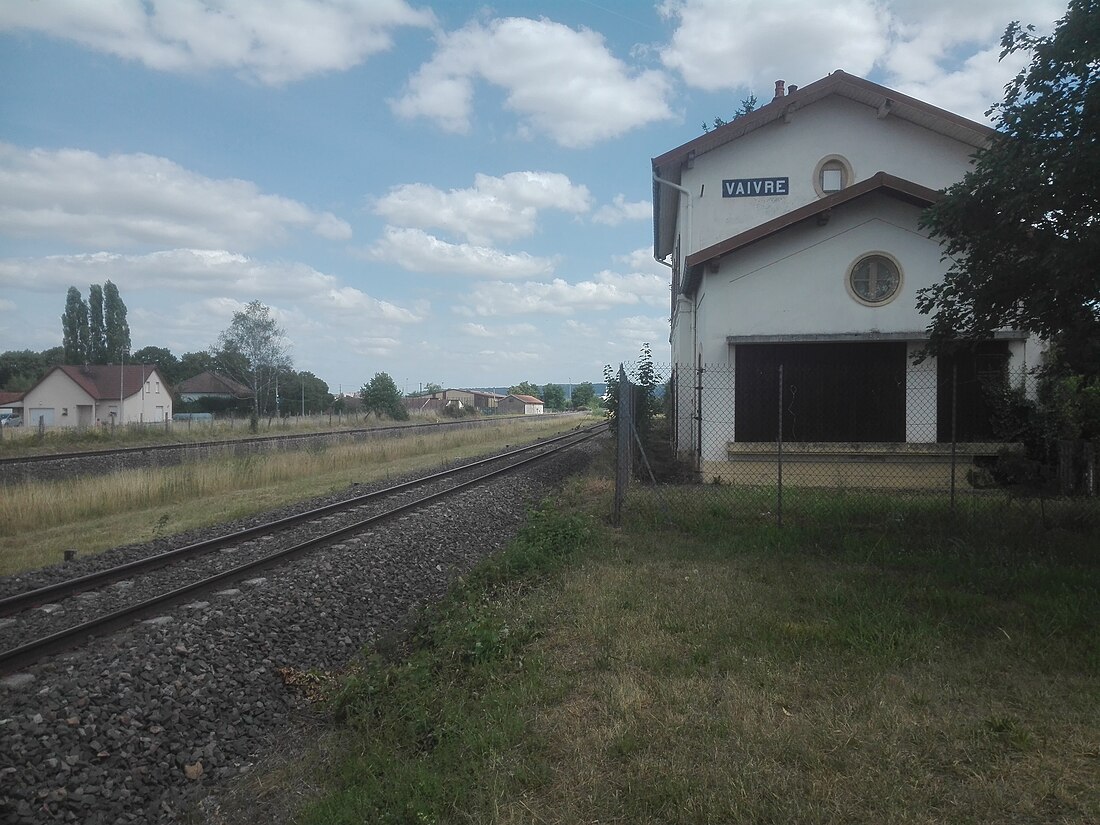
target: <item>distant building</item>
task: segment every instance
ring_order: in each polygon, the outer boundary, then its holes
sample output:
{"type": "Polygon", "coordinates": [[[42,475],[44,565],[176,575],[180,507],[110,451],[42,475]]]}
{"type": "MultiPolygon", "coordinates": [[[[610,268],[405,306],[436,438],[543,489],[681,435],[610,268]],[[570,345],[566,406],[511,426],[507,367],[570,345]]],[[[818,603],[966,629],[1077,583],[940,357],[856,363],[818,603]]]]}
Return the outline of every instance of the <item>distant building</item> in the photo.
{"type": "Polygon", "coordinates": [[[531,415],[544,413],[544,402],[532,396],[511,394],[505,397],[499,401],[497,409],[501,414],[518,414],[531,415]]]}
{"type": "Polygon", "coordinates": [[[193,402],[207,400],[214,400],[228,402],[245,400],[253,397],[252,390],[225,374],[217,371],[205,371],[193,377],[181,381],[176,388],[181,402],[193,402]]]}
{"type": "Polygon", "coordinates": [[[70,428],[87,427],[99,424],[160,423],[172,417],[172,395],[156,365],[148,364],[56,366],[23,395],[24,421],[27,426],[37,426],[41,420],[44,425],[70,428]]]}

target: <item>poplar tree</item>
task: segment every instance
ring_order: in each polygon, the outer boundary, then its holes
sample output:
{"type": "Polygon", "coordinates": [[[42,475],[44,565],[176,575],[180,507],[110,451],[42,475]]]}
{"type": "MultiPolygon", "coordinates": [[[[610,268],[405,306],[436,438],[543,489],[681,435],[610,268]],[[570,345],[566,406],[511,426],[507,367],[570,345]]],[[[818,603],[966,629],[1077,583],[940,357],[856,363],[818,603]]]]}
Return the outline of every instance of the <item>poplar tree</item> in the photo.
{"type": "Polygon", "coordinates": [[[131,344],[130,331],[127,320],[127,309],[120,296],[117,287],[108,279],[103,286],[105,342],[105,360],[110,362],[121,363],[125,354],[129,352],[131,344]]]}
{"type": "Polygon", "coordinates": [[[89,287],[89,329],[88,362],[95,364],[102,364],[107,362],[106,353],[106,338],[104,318],[104,298],[102,285],[92,284],[89,287]]]}
{"type": "Polygon", "coordinates": [[[66,364],[79,365],[87,363],[89,351],[89,309],[76,286],[70,286],[67,293],[65,310],[62,316],[64,360],[66,364]]]}

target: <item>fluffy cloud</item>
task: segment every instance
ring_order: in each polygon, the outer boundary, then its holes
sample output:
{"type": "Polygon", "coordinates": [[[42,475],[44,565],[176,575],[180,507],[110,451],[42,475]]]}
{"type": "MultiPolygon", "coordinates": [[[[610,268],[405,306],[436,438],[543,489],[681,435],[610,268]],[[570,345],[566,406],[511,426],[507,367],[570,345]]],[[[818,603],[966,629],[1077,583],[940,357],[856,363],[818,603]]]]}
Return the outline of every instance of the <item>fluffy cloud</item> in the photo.
{"type": "Polygon", "coordinates": [[[237,179],[211,179],[185,169],[165,158],[143,154],[103,156],[84,150],[27,150],[0,142],[0,231],[10,236],[41,236],[99,248],[149,245],[247,249],[283,239],[290,230],[304,229],[335,241],[351,237],[350,226],[331,213],[315,211],[292,199],[262,193],[254,183],[237,179]]]}
{"type": "Polygon", "coordinates": [[[420,183],[398,185],[375,203],[374,211],[392,223],[424,229],[434,228],[465,236],[473,244],[486,244],[493,240],[509,240],[529,235],[534,232],[539,209],[554,209],[570,213],[582,213],[590,210],[591,196],[586,186],[573,184],[567,176],[559,173],[525,171],[509,173],[500,178],[477,173],[473,188],[446,191],[420,183]]]}
{"type": "Polygon", "coordinates": [[[398,265],[409,271],[504,279],[531,277],[549,274],[553,269],[553,263],[550,259],[536,257],[525,253],[509,254],[493,248],[469,244],[452,244],[418,229],[387,226],[382,239],[367,252],[371,258],[398,265]]]}
{"type": "Polygon", "coordinates": [[[434,26],[432,12],[414,9],[402,0],[372,0],[368,2],[345,2],[341,0],[283,0],[274,6],[265,0],[222,0],[216,4],[201,0],[84,2],[80,0],[17,1],[0,4],[0,29],[32,30],[76,42],[93,49],[140,62],[153,69],[169,71],[232,69],[267,84],[280,84],[322,72],[346,70],[392,45],[391,32],[396,28],[434,26]]]}
{"type": "Polygon", "coordinates": [[[631,202],[626,202],[624,195],[619,194],[614,197],[612,204],[603,205],[593,216],[593,222],[611,226],[616,226],[626,221],[652,220],[652,204],[647,200],[631,202]]]}
{"type": "Polygon", "coordinates": [[[476,286],[465,310],[479,316],[509,316],[523,314],[572,314],[578,310],[599,311],[620,307],[641,305],[662,306],[667,305],[669,287],[667,280],[658,276],[638,273],[623,275],[604,270],[591,280],[572,284],[562,279],[554,279],[550,282],[500,283],[481,283],[476,286]]]}
{"type": "Polygon", "coordinates": [[[243,306],[244,302],[258,295],[265,300],[285,300],[308,305],[333,317],[364,318],[395,323],[409,323],[421,320],[416,313],[394,304],[376,299],[352,287],[342,286],[336,278],[299,263],[273,263],[260,261],[238,254],[216,250],[175,249],[142,255],[125,255],[106,252],[27,259],[0,259],[0,283],[35,291],[59,292],[72,283],[100,283],[109,278],[125,293],[153,289],[202,295],[217,291],[223,308],[243,306]]]}
{"type": "Polygon", "coordinates": [[[677,27],[661,58],[666,66],[679,72],[689,85],[708,90],[744,87],[762,89],[777,77],[803,82],[820,78],[839,66],[854,74],[867,75],[888,44],[888,22],[873,0],[837,0],[827,3],[786,0],[742,0],[733,4],[727,0],[669,0],[661,5],[662,14],[677,21],[677,27]]]}
{"type": "Polygon", "coordinates": [[[587,29],[576,30],[546,19],[507,18],[494,20],[486,25],[476,23],[440,37],[436,54],[411,77],[402,96],[391,103],[395,112],[404,117],[429,117],[447,131],[462,133],[469,131],[475,79],[481,79],[506,91],[506,105],[522,117],[521,134],[544,133],[565,147],[582,147],[613,138],[645,124],[672,117],[668,103],[671,87],[663,73],[652,70],[635,72],[611,54],[600,34],[587,29]]]}
{"type": "Polygon", "coordinates": [[[660,54],[665,65],[679,72],[689,85],[708,90],[749,88],[761,93],[761,104],[770,101],[772,81],[781,78],[801,85],[819,79],[838,67],[863,77],[875,70],[884,71],[886,85],[978,120],[991,103],[1003,97],[1003,86],[1025,60],[1020,54],[999,63],[999,38],[1009,21],[1020,20],[1046,26],[1065,12],[1063,0],[926,0],[840,0],[826,4],[798,0],[665,0],[659,10],[678,27],[660,54]],[[972,57],[959,63],[960,51],[972,57]]]}

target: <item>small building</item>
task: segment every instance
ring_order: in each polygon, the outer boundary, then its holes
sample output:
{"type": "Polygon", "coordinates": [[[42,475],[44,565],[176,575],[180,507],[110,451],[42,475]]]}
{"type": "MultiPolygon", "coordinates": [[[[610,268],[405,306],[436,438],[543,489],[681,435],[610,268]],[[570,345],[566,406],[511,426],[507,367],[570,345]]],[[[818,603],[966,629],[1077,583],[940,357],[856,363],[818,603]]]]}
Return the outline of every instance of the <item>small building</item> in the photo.
{"type": "Polygon", "coordinates": [[[153,364],[63,366],[55,366],[43,378],[24,394],[24,421],[27,426],[37,426],[40,421],[46,426],[74,428],[103,424],[160,423],[172,417],[172,395],[157,366],[153,364]]]}
{"type": "Polygon", "coordinates": [[[512,414],[535,415],[544,413],[544,402],[532,396],[511,394],[498,401],[497,411],[503,414],[512,414]]]}
{"type": "Polygon", "coordinates": [[[215,401],[229,403],[250,399],[254,396],[250,389],[222,372],[216,371],[205,371],[195,376],[181,381],[176,388],[180,401],[186,403],[202,401],[215,401]]]}

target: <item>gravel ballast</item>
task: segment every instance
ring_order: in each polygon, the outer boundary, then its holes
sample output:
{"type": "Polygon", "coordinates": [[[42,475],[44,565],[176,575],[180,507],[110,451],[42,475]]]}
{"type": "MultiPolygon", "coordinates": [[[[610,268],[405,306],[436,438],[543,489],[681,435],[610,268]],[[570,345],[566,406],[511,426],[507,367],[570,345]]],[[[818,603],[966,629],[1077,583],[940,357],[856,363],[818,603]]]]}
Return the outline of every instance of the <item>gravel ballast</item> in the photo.
{"type": "MultiPolygon", "coordinates": [[[[59,822],[100,823],[171,822],[220,783],[247,770],[289,724],[303,700],[282,681],[286,672],[341,669],[364,645],[402,627],[411,610],[441,596],[452,580],[513,538],[529,508],[568,475],[583,468],[602,442],[598,439],[512,475],[490,481],[257,576],[200,597],[82,649],[3,678],[0,687],[0,821],[18,823],[59,822]]],[[[28,575],[0,590],[25,588],[30,580],[54,578],[55,572],[28,575]]],[[[125,553],[148,553],[151,549],[135,547],[125,553]]]]}

